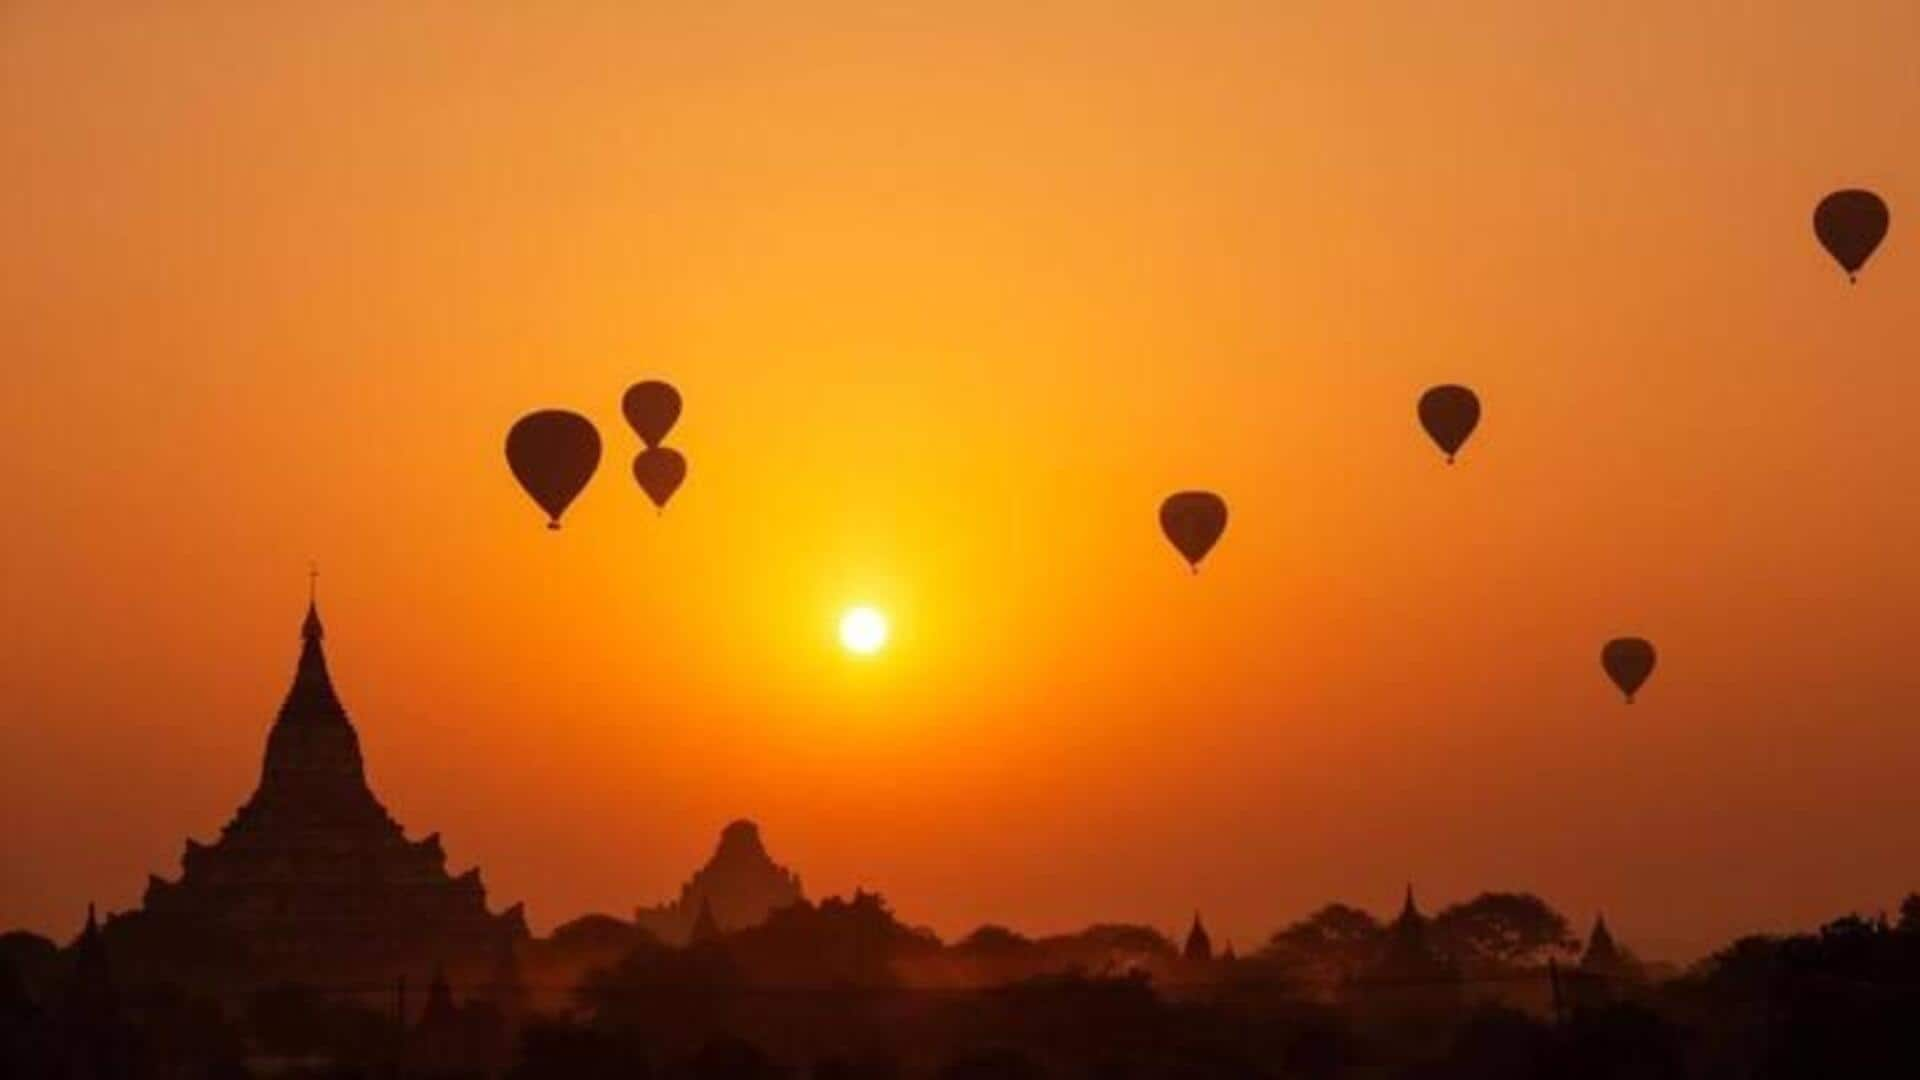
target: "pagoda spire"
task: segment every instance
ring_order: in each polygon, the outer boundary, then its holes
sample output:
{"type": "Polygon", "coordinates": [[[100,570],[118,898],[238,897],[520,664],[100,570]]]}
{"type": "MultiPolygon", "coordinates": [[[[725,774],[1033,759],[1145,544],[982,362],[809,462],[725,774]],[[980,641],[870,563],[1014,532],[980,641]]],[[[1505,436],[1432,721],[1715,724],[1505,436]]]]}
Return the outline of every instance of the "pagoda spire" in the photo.
{"type": "Polygon", "coordinates": [[[280,712],[280,722],[313,721],[347,723],[345,713],[331,681],[324,649],[325,632],[313,590],[317,571],[311,571],[309,604],[301,626],[302,645],[294,680],[280,712]]]}
{"type": "Polygon", "coordinates": [[[85,954],[97,953],[101,950],[96,905],[90,901],[87,907],[87,914],[81,933],[76,942],[76,949],[85,954]]]}
{"type": "Polygon", "coordinates": [[[1411,883],[1406,886],[1401,913],[1388,928],[1380,958],[1374,968],[1374,977],[1393,981],[1450,980],[1458,976],[1447,956],[1432,946],[1428,939],[1428,920],[1418,909],[1411,883]]]}
{"type": "Polygon", "coordinates": [[[1200,912],[1196,909],[1183,951],[1184,958],[1189,961],[1203,962],[1212,960],[1212,949],[1210,936],[1203,926],[1200,912]]]}
{"type": "Polygon", "coordinates": [[[72,946],[73,964],[73,980],[68,992],[67,1004],[70,1011],[85,1015],[87,1019],[99,1021],[111,1014],[116,1004],[108,960],[94,905],[90,902],[82,931],[72,946]]]}
{"type": "Polygon", "coordinates": [[[301,628],[302,646],[292,682],[270,732],[263,766],[261,787],[255,796],[285,796],[310,804],[326,794],[343,797],[356,806],[366,801],[367,791],[357,737],[332,682],[324,649],[324,629],[312,595],[301,628]]]}
{"type": "Polygon", "coordinates": [[[1603,913],[1598,913],[1580,960],[1580,966],[1585,970],[1611,974],[1622,970],[1626,965],[1624,953],[1615,940],[1607,924],[1603,913]]]}

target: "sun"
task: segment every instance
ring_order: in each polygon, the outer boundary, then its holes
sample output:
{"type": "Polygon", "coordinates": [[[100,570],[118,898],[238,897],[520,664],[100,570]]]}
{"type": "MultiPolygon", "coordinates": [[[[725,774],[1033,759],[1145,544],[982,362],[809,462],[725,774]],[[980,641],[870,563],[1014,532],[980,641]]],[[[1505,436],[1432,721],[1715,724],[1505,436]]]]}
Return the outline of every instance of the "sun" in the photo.
{"type": "Polygon", "coordinates": [[[887,643],[890,627],[886,615],[874,607],[863,605],[850,608],[843,613],[839,623],[839,638],[844,648],[857,655],[870,656],[880,651],[887,643]]]}

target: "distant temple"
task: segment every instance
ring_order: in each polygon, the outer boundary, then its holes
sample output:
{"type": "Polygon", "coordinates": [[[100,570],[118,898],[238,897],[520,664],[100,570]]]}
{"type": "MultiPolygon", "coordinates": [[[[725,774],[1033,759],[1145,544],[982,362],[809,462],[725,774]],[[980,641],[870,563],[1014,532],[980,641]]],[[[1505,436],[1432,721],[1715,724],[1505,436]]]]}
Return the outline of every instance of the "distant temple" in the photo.
{"type": "Polygon", "coordinates": [[[1617,990],[1646,978],[1646,968],[1635,954],[1616,940],[1606,922],[1604,915],[1597,915],[1577,968],[1579,974],[1592,977],[1617,990]]]}
{"type": "Polygon", "coordinates": [[[132,954],[168,976],[256,985],[294,982],[320,987],[380,987],[408,977],[421,987],[431,972],[443,971],[457,983],[495,990],[528,932],[520,904],[498,914],[489,911],[478,869],[450,876],[437,833],[413,842],[384,808],[367,785],[358,739],[331,681],[323,648],[324,628],[311,602],[301,631],[302,647],[293,683],[270,731],[258,787],[210,846],[187,840],[180,879],[150,878],[141,910],[114,918],[107,929],[132,954]]]}
{"type": "Polygon", "coordinates": [[[1450,983],[1458,978],[1457,970],[1429,939],[1427,918],[1418,911],[1411,884],[1406,891],[1401,913],[1387,928],[1380,959],[1370,977],[1371,981],[1412,986],[1450,983]]]}
{"type": "Polygon", "coordinates": [[[1556,986],[1556,1008],[1591,1007],[1632,995],[1645,976],[1645,969],[1631,951],[1616,941],[1602,914],[1596,918],[1577,966],[1558,975],[1556,986]]]}
{"type": "Polygon", "coordinates": [[[1605,977],[1627,977],[1633,974],[1633,969],[1637,966],[1627,952],[1617,944],[1605,921],[1604,915],[1597,915],[1579,963],[1581,971],[1605,977]]]}
{"type": "Polygon", "coordinates": [[[681,944],[759,925],[772,912],[805,900],[799,877],[773,861],[765,850],[756,823],[741,819],[725,827],[714,855],[683,885],[676,901],[636,910],[634,924],[666,943],[681,944]]]}
{"type": "Polygon", "coordinates": [[[1197,963],[1210,962],[1213,958],[1211,939],[1202,922],[1200,913],[1196,911],[1188,934],[1185,941],[1182,956],[1185,961],[1197,963]]]}
{"type": "Polygon", "coordinates": [[[1395,1018],[1395,1022],[1406,1022],[1454,1007],[1462,994],[1459,970],[1431,938],[1429,920],[1419,911],[1409,884],[1399,916],[1385,928],[1376,961],[1370,970],[1348,985],[1356,1007],[1374,1015],[1395,1018]]]}

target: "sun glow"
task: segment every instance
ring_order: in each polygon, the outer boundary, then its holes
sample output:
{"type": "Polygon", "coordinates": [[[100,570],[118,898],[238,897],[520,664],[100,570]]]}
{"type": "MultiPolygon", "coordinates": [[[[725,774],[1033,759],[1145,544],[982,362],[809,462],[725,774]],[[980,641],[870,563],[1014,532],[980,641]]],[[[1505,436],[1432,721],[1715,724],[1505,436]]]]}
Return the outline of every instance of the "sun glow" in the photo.
{"type": "Polygon", "coordinates": [[[868,656],[879,652],[887,643],[890,628],[886,615],[874,607],[864,605],[850,608],[842,615],[839,625],[839,638],[844,648],[857,655],[868,656]]]}

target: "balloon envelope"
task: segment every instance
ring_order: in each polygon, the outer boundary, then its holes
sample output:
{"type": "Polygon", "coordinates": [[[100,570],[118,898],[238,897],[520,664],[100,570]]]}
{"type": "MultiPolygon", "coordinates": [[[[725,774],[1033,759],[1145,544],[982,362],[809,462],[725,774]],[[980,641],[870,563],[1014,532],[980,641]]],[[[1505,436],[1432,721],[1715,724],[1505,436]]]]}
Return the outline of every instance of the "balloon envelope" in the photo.
{"type": "Polygon", "coordinates": [[[630,426],[648,447],[657,447],[677,421],[682,409],[682,400],[676,389],[667,383],[655,380],[649,380],[633,384],[622,398],[622,410],[630,426]]]}
{"type": "Polygon", "coordinates": [[[1476,394],[1465,386],[1441,385],[1430,388],[1422,395],[1418,404],[1418,415],[1423,428],[1446,455],[1449,463],[1477,426],[1482,411],[1476,394]]]}
{"type": "Polygon", "coordinates": [[[549,517],[549,528],[558,529],[560,517],[594,474],[601,456],[601,439],[592,423],[578,414],[562,410],[541,410],[522,417],[509,431],[506,442],[508,464],[518,482],[549,517]]]}
{"type": "Polygon", "coordinates": [[[637,483],[657,507],[662,510],[683,482],[687,471],[686,459],[677,451],[664,447],[649,447],[636,456],[633,463],[633,472],[637,483]]]}
{"type": "Polygon", "coordinates": [[[1815,232],[1822,245],[1852,279],[1875,251],[1887,233],[1890,221],[1890,212],[1884,201],[1872,191],[1849,189],[1828,194],[1816,207],[1813,220],[1815,232]]]}
{"type": "Polygon", "coordinates": [[[1224,532],[1228,516],[1227,505],[1221,497],[1211,492],[1199,491],[1186,491],[1169,496],[1163,501],[1159,515],[1162,532],[1197,573],[1198,566],[1224,532]]]}
{"type": "Polygon", "coordinates": [[[1656,665],[1656,654],[1653,645],[1645,639],[1628,637],[1611,640],[1603,648],[1601,656],[1602,665],[1609,677],[1625,696],[1627,703],[1632,704],[1635,694],[1648,679],[1656,665]]]}

